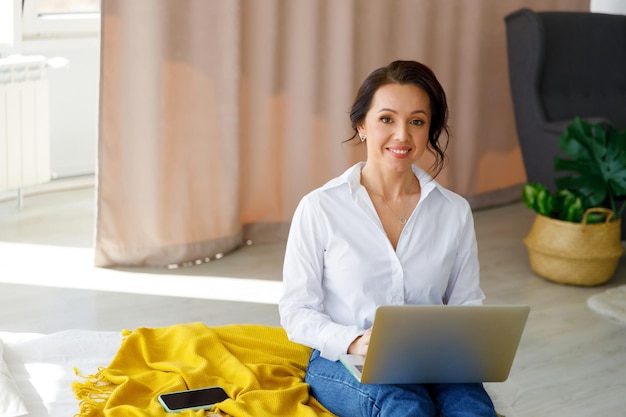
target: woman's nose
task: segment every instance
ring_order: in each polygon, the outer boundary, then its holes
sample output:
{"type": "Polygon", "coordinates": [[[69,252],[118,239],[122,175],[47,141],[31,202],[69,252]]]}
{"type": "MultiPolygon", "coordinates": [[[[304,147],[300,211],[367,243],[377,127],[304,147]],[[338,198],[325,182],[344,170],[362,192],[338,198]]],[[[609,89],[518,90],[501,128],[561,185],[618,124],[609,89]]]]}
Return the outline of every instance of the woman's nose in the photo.
{"type": "Polygon", "coordinates": [[[410,132],[409,127],[403,124],[399,124],[397,128],[395,134],[395,139],[401,141],[407,141],[409,140],[411,136],[410,132]]]}

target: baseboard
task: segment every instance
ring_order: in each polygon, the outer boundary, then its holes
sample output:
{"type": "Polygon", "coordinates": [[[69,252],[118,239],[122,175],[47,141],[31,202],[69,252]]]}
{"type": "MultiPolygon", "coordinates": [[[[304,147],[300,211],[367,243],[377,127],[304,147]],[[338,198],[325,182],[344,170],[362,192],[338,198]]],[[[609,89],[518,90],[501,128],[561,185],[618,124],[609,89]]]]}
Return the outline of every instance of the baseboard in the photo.
{"type": "MultiPolygon", "coordinates": [[[[47,183],[21,188],[21,195],[24,197],[53,192],[70,190],[83,188],[94,187],[95,185],[95,175],[92,174],[88,175],[84,175],[54,179],[47,183]]],[[[18,189],[1,191],[0,194],[0,202],[4,202],[19,199],[18,189]]]]}

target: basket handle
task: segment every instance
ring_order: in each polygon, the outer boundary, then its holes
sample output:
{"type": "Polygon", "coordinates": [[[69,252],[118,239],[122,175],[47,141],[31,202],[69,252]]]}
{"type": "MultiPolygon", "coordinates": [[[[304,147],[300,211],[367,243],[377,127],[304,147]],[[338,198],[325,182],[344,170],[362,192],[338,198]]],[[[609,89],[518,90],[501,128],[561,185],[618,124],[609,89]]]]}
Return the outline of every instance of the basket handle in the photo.
{"type": "Polygon", "coordinates": [[[590,213],[601,213],[606,215],[606,218],[605,223],[609,223],[612,219],[614,215],[614,214],[613,210],[607,208],[601,207],[591,207],[593,208],[588,208],[584,213],[582,221],[583,224],[587,224],[587,218],[590,213]]]}

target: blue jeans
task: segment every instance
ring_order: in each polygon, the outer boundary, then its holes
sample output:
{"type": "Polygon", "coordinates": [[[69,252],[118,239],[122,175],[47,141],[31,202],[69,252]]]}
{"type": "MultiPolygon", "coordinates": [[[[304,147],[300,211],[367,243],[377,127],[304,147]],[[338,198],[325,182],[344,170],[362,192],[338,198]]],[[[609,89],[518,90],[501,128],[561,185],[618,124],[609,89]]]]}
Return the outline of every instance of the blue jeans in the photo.
{"type": "Polygon", "coordinates": [[[493,404],[482,384],[412,384],[392,385],[360,384],[339,361],[335,362],[324,359],[317,350],[313,350],[306,374],[305,381],[311,386],[311,394],[331,412],[341,417],[364,416],[390,417],[394,416],[445,417],[496,417],[493,404]]]}

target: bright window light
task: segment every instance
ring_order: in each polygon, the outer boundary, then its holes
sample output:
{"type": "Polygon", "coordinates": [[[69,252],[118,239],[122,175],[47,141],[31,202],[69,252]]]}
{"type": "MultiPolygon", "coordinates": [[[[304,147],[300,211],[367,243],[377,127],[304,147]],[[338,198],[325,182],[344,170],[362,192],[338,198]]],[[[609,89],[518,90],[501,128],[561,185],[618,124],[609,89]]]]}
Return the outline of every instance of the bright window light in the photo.
{"type": "Polygon", "coordinates": [[[40,0],[37,10],[37,14],[40,16],[48,14],[63,14],[86,13],[100,13],[100,0],[40,0]]]}
{"type": "Polygon", "coordinates": [[[19,24],[19,5],[18,0],[0,0],[0,56],[4,56],[13,53],[19,39],[18,32],[22,28],[19,24]]]}
{"type": "Polygon", "coordinates": [[[77,37],[98,35],[100,28],[100,20],[101,0],[24,0],[23,7],[23,33],[25,39],[36,37],[77,37]]]}

